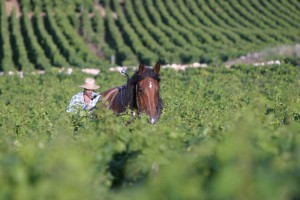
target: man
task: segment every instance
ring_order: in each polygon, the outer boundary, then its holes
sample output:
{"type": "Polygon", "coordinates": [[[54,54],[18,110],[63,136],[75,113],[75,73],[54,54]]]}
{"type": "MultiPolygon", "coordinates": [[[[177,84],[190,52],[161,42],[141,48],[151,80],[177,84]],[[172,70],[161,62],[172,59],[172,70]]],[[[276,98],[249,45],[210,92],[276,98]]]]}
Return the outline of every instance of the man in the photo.
{"type": "Polygon", "coordinates": [[[78,87],[84,88],[83,92],[80,92],[73,96],[68,106],[67,112],[74,112],[80,110],[84,110],[91,111],[96,105],[100,97],[101,96],[93,91],[100,88],[99,86],[95,84],[95,80],[92,78],[86,78],[84,84],[78,87]]]}

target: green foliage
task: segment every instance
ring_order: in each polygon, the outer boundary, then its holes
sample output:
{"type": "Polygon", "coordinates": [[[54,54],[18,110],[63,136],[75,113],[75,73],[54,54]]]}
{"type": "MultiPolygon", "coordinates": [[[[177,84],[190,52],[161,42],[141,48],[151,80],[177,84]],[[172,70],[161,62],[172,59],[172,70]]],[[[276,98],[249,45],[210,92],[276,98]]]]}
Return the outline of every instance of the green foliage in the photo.
{"type": "Polygon", "coordinates": [[[34,64],[37,69],[41,69],[46,70],[51,68],[51,66],[50,62],[47,57],[46,57],[43,49],[40,45],[39,42],[35,36],[35,34],[33,28],[31,24],[31,20],[27,17],[28,13],[26,9],[24,8],[20,23],[21,23],[21,28],[22,34],[24,38],[25,45],[28,50],[28,57],[34,64]]]}
{"type": "Polygon", "coordinates": [[[19,21],[16,17],[16,13],[15,8],[12,13],[10,24],[11,24],[12,34],[12,44],[13,50],[15,57],[14,59],[17,64],[18,68],[19,71],[30,72],[34,70],[34,67],[30,62],[27,56],[27,52],[25,46],[24,41],[21,34],[20,30],[20,26],[19,21]]]}
{"type": "MultiPolygon", "coordinates": [[[[191,68],[181,72],[176,72],[170,69],[161,69],[161,93],[164,103],[164,109],[160,119],[155,125],[149,125],[147,116],[143,115],[139,118],[133,118],[129,110],[118,117],[100,103],[92,114],[82,111],[77,114],[70,114],[65,111],[71,96],[80,91],[79,86],[86,76],[77,71],[71,76],[52,70],[43,75],[28,75],[23,78],[15,76],[5,76],[0,78],[0,199],[7,199],[149,199],[289,199],[299,197],[299,146],[300,140],[298,135],[300,114],[299,98],[300,96],[299,67],[287,65],[263,67],[236,66],[231,69],[220,67],[211,67],[200,69],[191,68]]],[[[103,91],[111,87],[124,84],[125,80],[120,74],[103,72],[95,78],[103,91]]]]}
{"type": "MultiPolygon", "coordinates": [[[[153,60],[160,60],[162,64],[199,62],[214,65],[219,65],[223,62],[230,61],[250,53],[254,54],[270,48],[299,44],[299,28],[300,20],[298,9],[300,4],[296,0],[288,1],[271,0],[267,2],[257,0],[250,2],[246,0],[233,0],[229,1],[215,0],[192,0],[188,1],[174,0],[161,1],[157,0],[136,1],[132,0],[121,1],[117,0],[42,0],[18,0],[20,10],[13,14],[5,2],[1,2],[0,72],[6,72],[20,70],[29,72],[35,69],[48,69],[52,67],[66,67],[70,66],[79,67],[105,68],[111,65],[135,65],[142,62],[149,64],[153,60]]],[[[285,49],[279,51],[280,59],[291,58],[288,62],[299,63],[299,53],[285,49]]],[[[263,59],[273,59],[271,56],[263,59]]]]}
{"type": "MultiPolygon", "coordinates": [[[[151,63],[155,58],[165,63],[178,62],[202,62],[216,64],[268,47],[299,42],[299,1],[195,0],[191,1],[171,0],[120,1],[114,0],[20,0],[22,16],[18,18],[15,10],[11,13],[6,13],[5,1],[0,1],[0,45],[0,71],[6,72],[17,70],[31,72],[34,68],[47,70],[46,74],[39,76],[25,73],[25,77],[0,76],[0,199],[164,199],[299,199],[299,175],[300,83],[299,59],[296,52],[284,54],[282,66],[253,67],[245,65],[236,65],[229,69],[219,66],[197,69],[192,68],[179,72],[168,69],[161,69],[161,93],[165,109],[156,125],[150,125],[145,114],[135,119],[129,110],[118,117],[100,103],[92,114],[83,111],[73,114],[65,112],[71,96],[80,91],[78,87],[86,77],[77,70],[70,76],[59,72],[51,66],[103,67],[109,64],[110,56],[115,54],[117,65],[136,65],[140,62],[151,63]]],[[[106,68],[102,68],[102,73],[94,77],[103,90],[126,83],[125,78],[116,73],[108,73],[106,68]]]]}
{"type": "Polygon", "coordinates": [[[1,62],[0,71],[7,72],[16,70],[15,69],[15,65],[13,61],[13,55],[11,46],[10,41],[9,26],[8,19],[9,19],[6,14],[5,5],[2,1],[0,4],[1,10],[0,9],[1,18],[0,22],[1,21],[0,25],[1,29],[1,48],[0,52],[1,58],[1,62]]]}

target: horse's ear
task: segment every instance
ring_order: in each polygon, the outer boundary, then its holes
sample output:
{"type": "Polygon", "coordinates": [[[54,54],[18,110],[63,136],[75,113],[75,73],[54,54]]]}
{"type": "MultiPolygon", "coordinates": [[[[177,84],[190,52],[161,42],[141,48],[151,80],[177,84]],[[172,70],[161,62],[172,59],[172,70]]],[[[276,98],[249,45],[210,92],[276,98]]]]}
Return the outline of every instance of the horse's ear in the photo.
{"type": "Polygon", "coordinates": [[[145,64],[140,64],[139,67],[139,71],[138,69],[139,74],[143,74],[145,72],[146,68],[145,64]]]}
{"type": "Polygon", "coordinates": [[[158,74],[160,73],[160,63],[158,60],[155,65],[153,67],[153,71],[158,74]]]}

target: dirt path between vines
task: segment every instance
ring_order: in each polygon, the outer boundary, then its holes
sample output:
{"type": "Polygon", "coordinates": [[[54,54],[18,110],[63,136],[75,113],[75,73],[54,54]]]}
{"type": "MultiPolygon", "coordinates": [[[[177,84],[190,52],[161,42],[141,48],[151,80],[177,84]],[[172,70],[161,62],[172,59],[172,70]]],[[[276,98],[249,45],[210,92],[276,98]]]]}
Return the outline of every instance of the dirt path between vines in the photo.
{"type": "Polygon", "coordinates": [[[10,16],[14,8],[16,9],[16,13],[17,17],[20,17],[22,15],[20,7],[18,0],[9,0],[5,2],[6,10],[6,15],[9,16],[10,16]]]}
{"type": "Polygon", "coordinates": [[[104,7],[100,4],[99,3],[98,1],[95,5],[95,9],[100,12],[100,13],[102,17],[106,15],[106,12],[104,7]]]}
{"type": "Polygon", "coordinates": [[[265,63],[275,63],[276,65],[276,60],[274,62],[274,59],[278,59],[287,58],[289,57],[300,58],[300,44],[295,44],[297,45],[284,45],[272,48],[269,48],[264,50],[260,52],[250,53],[246,55],[240,57],[236,59],[225,62],[224,65],[229,68],[233,65],[238,64],[253,64],[253,65],[265,63]]]}

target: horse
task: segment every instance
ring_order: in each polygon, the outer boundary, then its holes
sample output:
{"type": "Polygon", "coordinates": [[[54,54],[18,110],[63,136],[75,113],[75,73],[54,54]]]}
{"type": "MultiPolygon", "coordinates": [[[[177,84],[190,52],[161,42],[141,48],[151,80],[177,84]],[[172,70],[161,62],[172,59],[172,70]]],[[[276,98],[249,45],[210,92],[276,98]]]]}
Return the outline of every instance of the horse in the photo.
{"type": "Polygon", "coordinates": [[[112,110],[118,115],[126,111],[127,108],[130,108],[133,112],[133,114],[136,114],[136,110],[139,117],[142,113],[146,113],[149,117],[149,122],[154,125],[160,117],[163,107],[163,103],[160,94],[160,63],[158,62],[152,67],[146,67],[145,64],[140,64],[137,71],[133,75],[131,78],[125,73],[127,76],[127,83],[124,85],[112,88],[100,93],[102,101],[112,110]]]}

